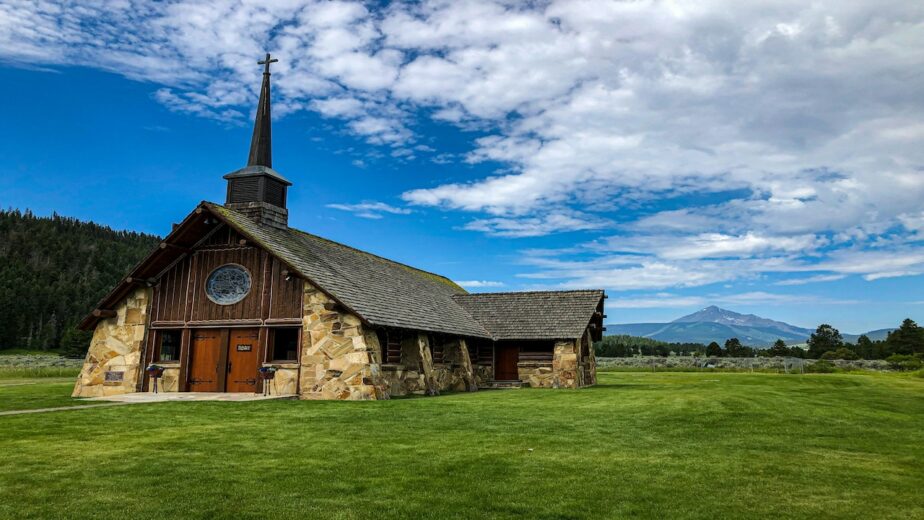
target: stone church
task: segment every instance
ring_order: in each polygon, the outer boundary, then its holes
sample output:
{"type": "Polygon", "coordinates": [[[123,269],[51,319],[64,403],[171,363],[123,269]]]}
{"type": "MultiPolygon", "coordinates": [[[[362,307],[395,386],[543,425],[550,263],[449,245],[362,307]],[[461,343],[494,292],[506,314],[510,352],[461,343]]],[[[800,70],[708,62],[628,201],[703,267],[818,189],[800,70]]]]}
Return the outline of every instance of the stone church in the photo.
{"type": "Polygon", "coordinates": [[[592,343],[603,335],[603,290],[548,291],[469,294],[450,279],[288,227],[287,191],[292,184],[271,167],[270,59],[267,55],[247,166],[224,176],[228,183],[225,204],[202,202],[94,308],[79,326],[95,332],[72,395],[86,397],[150,391],[154,379],[148,376],[151,366],[162,374],[156,380],[162,392],[264,392],[262,377],[272,366],[274,377],[266,383],[271,394],[297,396],[303,399],[382,399],[411,394],[434,395],[444,391],[474,391],[480,388],[519,386],[576,389],[596,383],[592,343]]]}

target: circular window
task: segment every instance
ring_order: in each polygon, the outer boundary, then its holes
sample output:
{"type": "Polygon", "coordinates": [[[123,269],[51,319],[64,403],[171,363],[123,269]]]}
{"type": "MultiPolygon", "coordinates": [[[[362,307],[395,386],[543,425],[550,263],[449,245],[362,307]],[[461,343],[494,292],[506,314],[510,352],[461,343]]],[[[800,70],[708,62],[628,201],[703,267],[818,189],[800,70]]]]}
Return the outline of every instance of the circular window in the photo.
{"type": "Polygon", "coordinates": [[[217,268],[208,276],[205,287],[206,293],[209,299],[214,302],[221,305],[229,305],[239,302],[245,298],[251,289],[251,277],[248,271],[241,266],[233,264],[229,264],[217,268]]]}

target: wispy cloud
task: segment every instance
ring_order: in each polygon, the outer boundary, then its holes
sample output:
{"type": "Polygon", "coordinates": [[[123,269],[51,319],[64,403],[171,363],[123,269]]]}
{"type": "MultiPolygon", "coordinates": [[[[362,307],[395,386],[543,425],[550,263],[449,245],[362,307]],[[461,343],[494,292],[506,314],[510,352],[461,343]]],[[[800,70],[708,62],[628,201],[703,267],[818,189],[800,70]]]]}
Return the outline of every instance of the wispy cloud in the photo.
{"type": "Polygon", "coordinates": [[[477,280],[469,280],[467,281],[456,281],[455,283],[463,287],[468,288],[492,288],[503,287],[505,284],[502,282],[497,281],[477,280]]]}
{"type": "Polygon", "coordinates": [[[384,213],[402,215],[410,214],[412,211],[408,209],[396,207],[382,202],[370,201],[362,201],[364,202],[353,204],[328,204],[327,207],[330,208],[350,212],[361,218],[376,219],[381,219],[384,213]]]}
{"type": "Polygon", "coordinates": [[[775,285],[782,286],[794,286],[833,281],[844,279],[848,275],[840,274],[833,274],[829,275],[818,275],[801,278],[788,279],[775,282],[775,285]]]}

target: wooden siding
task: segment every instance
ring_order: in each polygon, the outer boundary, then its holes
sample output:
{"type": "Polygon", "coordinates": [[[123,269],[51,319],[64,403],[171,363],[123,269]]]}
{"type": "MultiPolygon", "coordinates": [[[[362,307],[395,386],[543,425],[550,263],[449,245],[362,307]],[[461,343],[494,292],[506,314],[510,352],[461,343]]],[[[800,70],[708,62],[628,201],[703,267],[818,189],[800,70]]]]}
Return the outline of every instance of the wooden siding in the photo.
{"type": "Polygon", "coordinates": [[[198,326],[258,325],[300,322],[302,309],[302,280],[288,274],[282,264],[259,247],[249,243],[227,226],[221,226],[205,239],[191,252],[163,273],[154,289],[152,309],[152,326],[160,328],[198,326]],[[225,264],[238,264],[251,274],[251,290],[243,300],[231,305],[218,305],[209,299],[205,291],[205,281],[213,270],[225,264]]]}

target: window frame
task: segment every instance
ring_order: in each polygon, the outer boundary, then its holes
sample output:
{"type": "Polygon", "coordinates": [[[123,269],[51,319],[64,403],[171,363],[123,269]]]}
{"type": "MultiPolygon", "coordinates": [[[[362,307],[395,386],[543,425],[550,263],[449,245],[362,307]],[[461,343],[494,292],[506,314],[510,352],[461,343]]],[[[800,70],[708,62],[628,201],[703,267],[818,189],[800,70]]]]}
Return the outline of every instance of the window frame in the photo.
{"type": "Polygon", "coordinates": [[[280,326],[278,327],[268,327],[266,357],[266,362],[278,364],[291,363],[299,363],[301,350],[302,338],[302,327],[298,326],[280,326]],[[295,351],[295,359],[280,359],[276,358],[276,338],[278,330],[290,330],[295,331],[296,340],[295,351]]]}
{"type": "Polygon", "coordinates": [[[153,362],[158,363],[179,363],[182,349],[183,329],[158,329],[156,332],[155,350],[153,362]],[[170,335],[172,335],[175,334],[176,339],[174,356],[173,359],[164,359],[163,355],[164,337],[170,335]]]}
{"type": "Polygon", "coordinates": [[[377,338],[379,341],[382,354],[381,365],[401,365],[403,332],[398,329],[380,328],[376,330],[377,338]],[[390,346],[394,347],[396,344],[398,348],[389,348],[390,346]],[[381,340],[384,336],[384,342],[381,340]]]}

